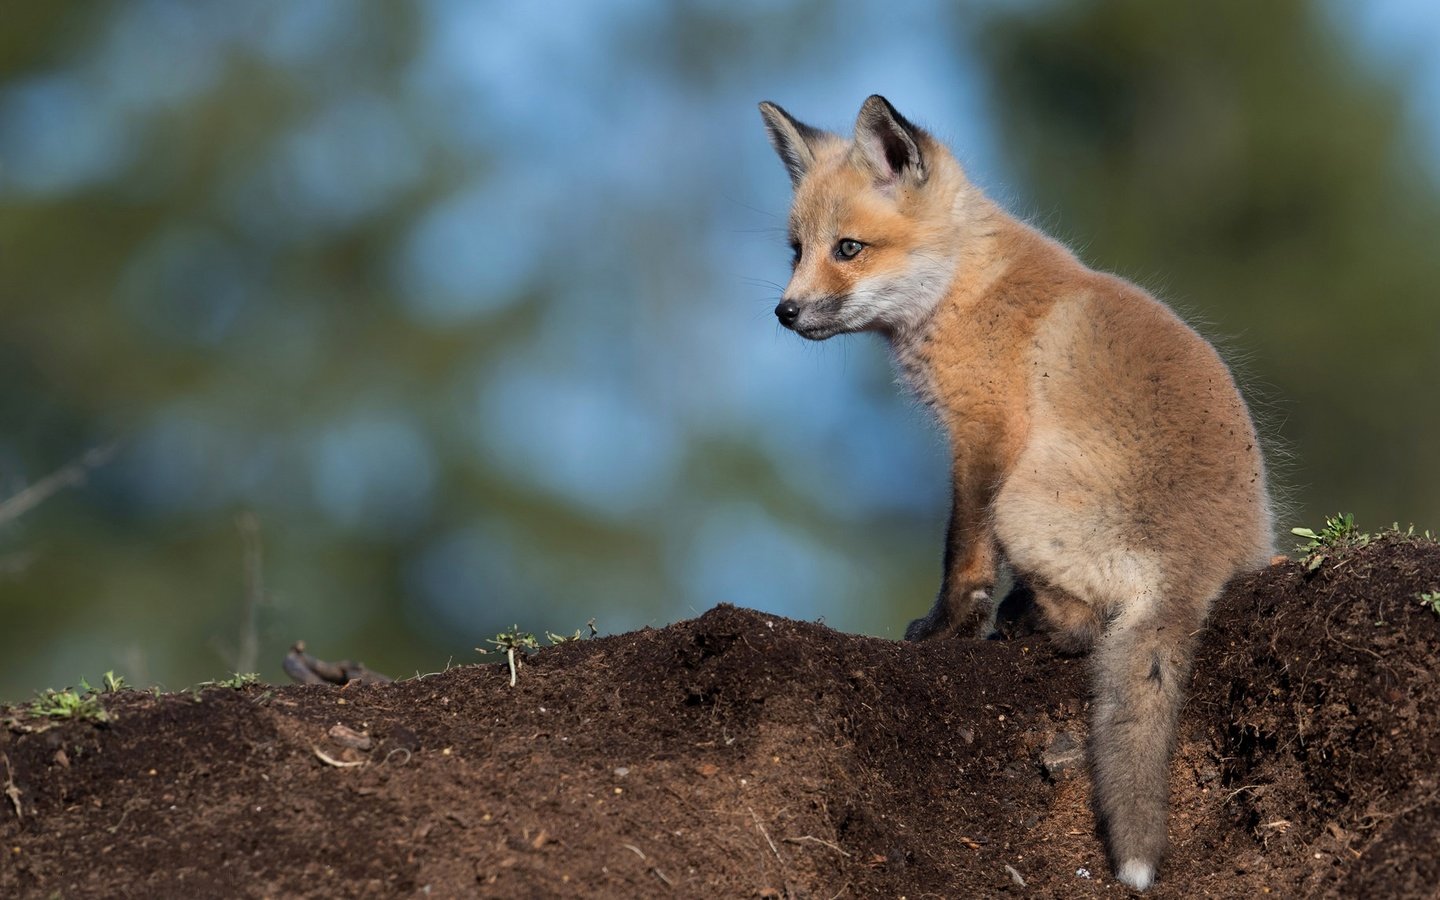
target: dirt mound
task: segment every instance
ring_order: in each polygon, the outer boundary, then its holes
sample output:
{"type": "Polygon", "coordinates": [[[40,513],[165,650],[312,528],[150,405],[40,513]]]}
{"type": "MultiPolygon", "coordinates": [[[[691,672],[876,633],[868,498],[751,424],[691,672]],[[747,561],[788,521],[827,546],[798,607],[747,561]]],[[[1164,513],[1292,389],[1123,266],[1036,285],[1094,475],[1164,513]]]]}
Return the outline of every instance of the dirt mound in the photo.
{"type": "MultiPolygon", "coordinates": [[[[73,723],[38,732],[19,710],[0,737],[5,796],[0,796],[0,897],[248,897],[327,896],[883,897],[1120,896],[1095,833],[1083,763],[1086,662],[1057,656],[1043,638],[913,645],[862,637],[727,606],[670,627],[560,645],[534,655],[512,689],[505,665],[471,666],[388,685],[210,688],[197,695],[108,695],[109,725],[73,723]]],[[[1173,768],[1172,850],[1153,896],[1433,896],[1440,878],[1440,618],[1415,598],[1440,586],[1440,545],[1389,538],[1333,556],[1315,572],[1292,562],[1236,582],[1220,603],[1203,646],[1173,768]]]]}

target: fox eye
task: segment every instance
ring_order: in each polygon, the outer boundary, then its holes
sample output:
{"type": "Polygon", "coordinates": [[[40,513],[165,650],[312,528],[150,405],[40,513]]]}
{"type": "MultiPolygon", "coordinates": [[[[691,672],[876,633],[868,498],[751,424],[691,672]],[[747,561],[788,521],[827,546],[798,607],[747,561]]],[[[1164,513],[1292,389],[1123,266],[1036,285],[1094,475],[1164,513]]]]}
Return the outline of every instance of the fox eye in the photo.
{"type": "Polygon", "coordinates": [[[792,251],[792,261],[791,259],[792,268],[796,267],[801,259],[802,253],[802,248],[799,242],[792,242],[790,248],[792,251]]]}
{"type": "Polygon", "coordinates": [[[852,239],[846,238],[840,240],[835,247],[835,254],[838,259],[845,260],[853,259],[865,246],[862,242],[852,239]]]}

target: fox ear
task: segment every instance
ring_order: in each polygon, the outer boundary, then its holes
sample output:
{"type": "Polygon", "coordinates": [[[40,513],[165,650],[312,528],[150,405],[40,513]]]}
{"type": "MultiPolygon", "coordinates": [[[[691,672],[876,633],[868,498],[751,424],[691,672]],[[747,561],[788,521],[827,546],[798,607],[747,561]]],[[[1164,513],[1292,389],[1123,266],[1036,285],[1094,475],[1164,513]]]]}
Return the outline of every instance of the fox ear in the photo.
{"type": "Polygon", "coordinates": [[[922,184],[926,176],[925,161],[922,149],[925,137],[923,132],[900,115],[886,99],[879,95],[872,95],[865,101],[858,116],[855,131],[855,152],[860,162],[872,171],[881,187],[895,186],[903,177],[922,184]]]}
{"type": "Polygon", "coordinates": [[[831,136],[825,132],[799,122],[776,104],[766,101],[758,104],[770,141],[786,167],[794,187],[798,185],[815,160],[815,150],[831,136]]]}

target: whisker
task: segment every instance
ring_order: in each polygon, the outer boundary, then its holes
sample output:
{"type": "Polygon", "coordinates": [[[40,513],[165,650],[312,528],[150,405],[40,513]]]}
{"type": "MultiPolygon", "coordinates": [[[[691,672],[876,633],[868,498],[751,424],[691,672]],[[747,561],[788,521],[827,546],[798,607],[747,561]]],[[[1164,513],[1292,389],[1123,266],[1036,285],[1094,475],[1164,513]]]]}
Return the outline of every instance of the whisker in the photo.
{"type": "Polygon", "coordinates": [[[736,198],[735,196],[721,192],[721,198],[729,203],[747,210],[772,219],[779,218],[779,214],[773,211],[753,206],[736,198]]]}

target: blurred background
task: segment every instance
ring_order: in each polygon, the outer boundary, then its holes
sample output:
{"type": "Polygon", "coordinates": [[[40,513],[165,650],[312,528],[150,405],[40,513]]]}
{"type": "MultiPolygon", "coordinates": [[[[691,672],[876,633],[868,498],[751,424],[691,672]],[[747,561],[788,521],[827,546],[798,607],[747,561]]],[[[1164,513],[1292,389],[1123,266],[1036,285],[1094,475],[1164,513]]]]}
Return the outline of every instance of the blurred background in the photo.
{"type": "Polygon", "coordinates": [[[472,648],[501,629],[617,632],[693,616],[722,601],[894,638],[935,593],[948,498],[943,440],[894,382],[882,343],[863,336],[810,345],[776,327],[771,311],[789,271],[784,231],[790,184],[765,140],[755,101],[773,99],[807,122],[844,131],[872,91],[952,144],[976,181],[1013,210],[1073,245],[1092,266],[1120,272],[1164,296],[1227,349],[1277,450],[1272,457],[1286,528],[1350,509],[1364,526],[1440,526],[1440,8],[1424,0],[1177,4],[1132,0],[888,4],[793,2],[350,2],[346,0],[3,2],[0,12],[0,699],[114,670],[134,683],[178,688],[240,668],[274,679],[291,640],[401,676],[477,659],[472,648]]]}

